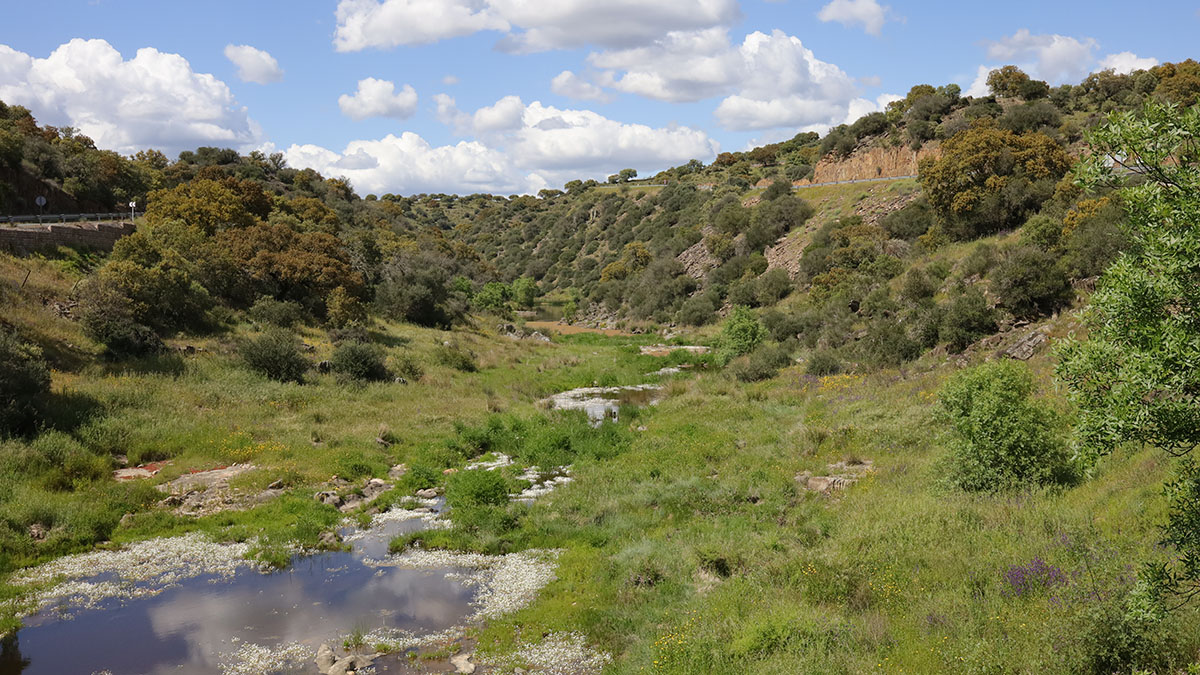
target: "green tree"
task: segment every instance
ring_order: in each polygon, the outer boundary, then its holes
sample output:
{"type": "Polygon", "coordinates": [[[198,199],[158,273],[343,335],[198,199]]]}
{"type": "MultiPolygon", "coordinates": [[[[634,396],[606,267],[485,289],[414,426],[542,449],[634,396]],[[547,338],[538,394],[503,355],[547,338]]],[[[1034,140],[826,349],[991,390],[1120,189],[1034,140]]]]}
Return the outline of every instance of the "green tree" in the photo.
{"type": "Polygon", "coordinates": [[[522,276],[514,281],[512,285],[512,297],[519,307],[526,309],[531,309],[534,307],[538,293],[538,287],[536,282],[531,278],[522,276]]]}
{"type": "Polygon", "coordinates": [[[941,158],[924,160],[919,164],[920,180],[930,204],[950,236],[964,239],[1019,225],[1053,193],[1054,186],[1070,167],[1070,158],[1059,144],[1041,133],[1018,134],[999,128],[991,118],[980,118],[971,123],[970,128],[945,141],[941,158]]]}
{"type": "MultiPolygon", "coordinates": [[[[1089,458],[1104,454],[1125,443],[1149,443],[1177,456],[1191,453],[1200,443],[1200,290],[1200,156],[1200,109],[1148,101],[1139,112],[1115,113],[1089,137],[1092,152],[1084,155],[1076,171],[1081,184],[1090,187],[1115,187],[1129,215],[1125,227],[1133,243],[1101,277],[1084,318],[1089,330],[1088,339],[1067,341],[1059,350],[1058,374],[1080,412],[1075,436],[1083,454],[1089,458]],[[1140,177],[1129,182],[1126,171],[1140,177]]],[[[1172,498],[1165,541],[1179,552],[1178,563],[1151,568],[1158,585],[1190,597],[1200,593],[1200,537],[1179,535],[1200,520],[1200,502],[1190,497],[1200,476],[1194,463],[1186,462],[1169,492],[1172,498]]]]}

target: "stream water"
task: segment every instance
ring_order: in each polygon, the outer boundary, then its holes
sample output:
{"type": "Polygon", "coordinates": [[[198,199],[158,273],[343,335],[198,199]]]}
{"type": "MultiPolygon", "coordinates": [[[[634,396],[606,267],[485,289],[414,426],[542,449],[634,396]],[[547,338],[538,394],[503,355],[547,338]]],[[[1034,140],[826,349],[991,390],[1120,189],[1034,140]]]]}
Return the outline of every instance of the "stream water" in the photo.
{"type": "Polygon", "coordinates": [[[621,405],[645,406],[654,404],[661,396],[661,386],[652,384],[605,387],[587,387],[570,390],[555,395],[545,400],[545,404],[551,409],[566,410],[580,410],[584,412],[593,426],[598,426],[606,420],[617,421],[621,405]]]}
{"type": "MultiPolygon", "coordinates": [[[[353,550],[296,556],[287,570],[266,573],[245,565],[231,575],[205,574],[180,580],[158,594],[130,599],[107,599],[83,610],[63,603],[50,606],[25,619],[25,627],[0,644],[0,675],[135,674],[256,672],[248,667],[237,671],[235,652],[248,643],[273,650],[289,644],[309,656],[300,665],[277,672],[317,672],[310,657],[323,642],[336,646],[352,630],[392,629],[420,634],[440,631],[462,623],[470,614],[477,589],[462,582],[463,570],[452,567],[400,567],[371,564],[387,556],[387,545],[395,535],[428,526],[424,519],[393,520],[348,537],[353,550]]],[[[112,580],[112,572],[89,581],[112,580]]]]}

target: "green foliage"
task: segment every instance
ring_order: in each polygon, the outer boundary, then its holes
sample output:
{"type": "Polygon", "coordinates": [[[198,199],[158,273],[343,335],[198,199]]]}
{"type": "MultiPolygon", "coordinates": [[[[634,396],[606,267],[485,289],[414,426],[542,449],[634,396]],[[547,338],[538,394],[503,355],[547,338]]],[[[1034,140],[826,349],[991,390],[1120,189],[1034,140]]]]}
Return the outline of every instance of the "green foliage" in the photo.
{"type": "Polygon", "coordinates": [[[805,370],[805,375],[818,376],[825,376],[837,374],[842,370],[842,363],[833,350],[821,349],[813,352],[806,363],[805,370]]]}
{"type": "Polygon", "coordinates": [[[956,239],[968,239],[1019,225],[1051,195],[1055,184],[1069,168],[1070,160],[1064,149],[1051,139],[1039,133],[1017,134],[1001,128],[986,118],[973,122],[969,128],[945,141],[941,158],[923,160],[920,164],[920,180],[930,204],[940,220],[947,234],[956,239]]]}
{"type": "Polygon", "coordinates": [[[500,472],[478,469],[459,472],[453,475],[447,483],[446,498],[448,505],[455,508],[477,506],[498,506],[507,504],[509,491],[507,482],[500,472]]]}
{"type": "Polygon", "coordinates": [[[290,328],[301,321],[303,317],[303,308],[299,303],[288,301],[280,301],[268,296],[264,296],[257,299],[247,312],[249,317],[258,324],[271,325],[283,328],[290,328]]]}
{"type": "Polygon", "coordinates": [[[766,330],[747,306],[734,306],[722,327],[721,338],[721,352],[729,359],[749,353],[755,349],[766,337],[766,330]]]}
{"type": "Polygon", "coordinates": [[[1033,318],[1054,312],[1070,303],[1074,296],[1069,280],[1054,256],[1040,249],[1028,246],[1016,246],[1006,251],[1001,261],[990,275],[993,290],[999,298],[1000,304],[1019,318],[1033,318]]]}
{"type": "Polygon", "coordinates": [[[409,382],[415,382],[421,379],[424,374],[424,369],[414,355],[407,353],[403,353],[392,358],[392,369],[398,376],[409,382]]]}
{"type": "Polygon", "coordinates": [[[377,307],[385,316],[425,326],[448,328],[465,317],[466,305],[465,299],[451,288],[457,266],[454,262],[441,256],[427,253],[397,255],[382,266],[380,283],[376,286],[375,302],[377,307]]]}
{"type": "Polygon", "coordinates": [[[382,381],[390,378],[391,376],[384,362],[382,350],[376,345],[358,342],[346,342],[337,346],[330,357],[330,370],[334,373],[348,379],[362,381],[382,381]]]}
{"type": "Polygon", "coordinates": [[[783,346],[770,344],[761,344],[746,356],[735,360],[729,366],[732,374],[738,380],[744,382],[753,382],[768,379],[775,376],[781,368],[791,363],[790,353],[783,346]]]}
{"type": "Polygon", "coordinates": [[[50,372],[39,348],[19,339],[15,334],[0,328],[0,438],[10,434],[23,434],[33,430],[40,418],[39,410],[50,391],[50,372]]]}
{"type": "Polygon", "coordinates": [[[134,302],[112,285],[95,282],[84,285],[77,315],[86,335],[104,345],[108,354],[117,358],[146,355],[161,352],[166,348],[153,329],[138,322],[135,317],[134,302]]]}
{"type": "Polygon", "coordinates": [[[682,324],[694,326],[706,325],[714,320],[717,307],[717,299],[708,293],[702,293],[693,296],[684,301],[677,315],[677,320],[682,324]]]}
{"type": "Polygon", "coordinates": [[[512,297],[518,306],[525,309],[533,309],[538,293],[537,283],[531,278],[523,276],[515,280],[512,285],[512,297]]]}
{"type": "MultiPolygon", "coordinates": [[[[1087,341],[1070,341],[1059,349],[1058,377],[1067,384],[1070,399],[1081,410],[1075,434],[1086,456],[1095,457],[1128,442],[1149,443],[1173,454],[1187,454],[1200,444],[1200,407],[1194,394],[1200,390],[1200,329],[1194,319],[1200,312],[1200,178],[1194,168],[1200,157],[1200,107],[1182,109],[1172,104],[1149,103],[1138,113],[1115,113],[1089,138],[1093,151],[1083,159],[1076,172],[1084,186],[1118,186],[1117,192],[1128,214],[1126,229],[1134,244],[1102,275],[1085,317],[1089,332],[1087,341]],[[1146,178],[1130,186],[1104,159],[1115,157],[1146,178]]],[[[1200,548],[1194,538],[1179,534],[1200,519],[1200,508],[1190,496],[1195,481],[1193,464],[1184,463],[1184,477],[1167,487],[1173,502],[1165,531],[1168,541],[1177,547],[1179,562],[1158,568],[1159,584],[1190,597],[1200,591],[1200,548]]]]}
{"type": "Polygon", "coordinates": [[[297,338],[291,331],[281,328],[271,328],[258,336],[244,340],[238,347],[239,356],[253,370],[271,379],[286,382],[301,382],[310,365],[301,353],[297,338]]]}
{"type": "Polygon", "coordinates": [[[881,224],[891,237],[911,241],[924,234],[933,225],[934,217],[927,199],[922,196],[914,200],[900,209],[889,214],[882,219],[881,224]]]}
{"type": "Polygon", "coordinates": [[[493,281],[485,284],[472,298],[472,303],[481,310],[504,313],[507,308],[507,304],[513,294],[513,287],[502,283],[493,281]]]}
{"type": "Polygon", "coordinates": [[[357,297],[353,295],[343,286],[338,286],[331,291],[325,302],[327,323],[334,328],[342,328],[354,324],[362,324],[366,322],[368,317],[365,304],[357,297]]]}
{"type": "Polygon", "coordinates": [[[437,347],[434,352],[434,358],[438,363],[462,372],[476,372],[479,368],[476,356],[468,349],[455,341],[447,341],[437,347]]]}
{"type": "Polygon", "coordinates": [[[1057,420],[1054,414],[1044,403],[1033,398],[1034,390],[1032,375],[1022,362],[1003,360],[989,363],[961,372],[946,383],[940,391],[936,417],[953,431],[952,449],[953,465],[950,481],[961,489],[969,491],[996,491],[1067,483],[1073,480],[1073,471],[1063,443],[1056,433],[1057,420]]]}
{"type": "Polygon", "coordinates": [[[1178,661],[1178,647],[1167,621],[1167,614],[1154,590],[1142,581],[1125,593],[1097,599],[1096,603],[1086,609],[1079,634],[1079,648],[1090,673],[1141,672],[1171,672],[1178,661]]]}
{"type": "Polygon", "coordinates": [[[948,349],[954,353],[960,352],[980,338],[995,331],[996,325],[995,312],[989,307],[983,294],[977,288],[971,288],[957,292],[951,296],[942,315],[938,331],[938,338],[947,344],[948,349]]]}

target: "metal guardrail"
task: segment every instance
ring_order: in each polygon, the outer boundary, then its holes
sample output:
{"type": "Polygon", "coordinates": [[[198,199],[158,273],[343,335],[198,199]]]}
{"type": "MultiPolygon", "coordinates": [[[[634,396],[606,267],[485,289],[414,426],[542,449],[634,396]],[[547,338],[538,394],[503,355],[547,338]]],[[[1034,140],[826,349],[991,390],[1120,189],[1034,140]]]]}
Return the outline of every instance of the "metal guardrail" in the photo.
{"type": "Polygon", "coordinates": [[[144,212],[125,213],[90,213],[68,214],[45,214],[6,216],[0,216],[0,225],[11,225],[15,226],[28,225],[37,225],[60,224],[84,222],[121,221],[129,220],[132,214],[135,218],[144,214],[144,212]]]}

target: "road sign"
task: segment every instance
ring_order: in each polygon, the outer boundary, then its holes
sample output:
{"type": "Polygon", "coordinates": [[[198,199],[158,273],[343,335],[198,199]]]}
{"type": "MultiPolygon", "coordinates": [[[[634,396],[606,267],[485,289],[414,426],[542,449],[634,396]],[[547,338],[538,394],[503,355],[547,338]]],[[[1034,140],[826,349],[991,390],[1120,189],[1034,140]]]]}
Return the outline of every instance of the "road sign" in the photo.
{"type": "Polygon", "coordinates": [[[40,207],[44,207],[47,203],[46,197],[39,195],[35,200],[36,205],[40,207]]]}
{"type": "Polygon", "coordinates": [[[136,207],[136,202],[132,201],[127,205],[131,208],[131,209],[136,207]]]}

